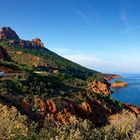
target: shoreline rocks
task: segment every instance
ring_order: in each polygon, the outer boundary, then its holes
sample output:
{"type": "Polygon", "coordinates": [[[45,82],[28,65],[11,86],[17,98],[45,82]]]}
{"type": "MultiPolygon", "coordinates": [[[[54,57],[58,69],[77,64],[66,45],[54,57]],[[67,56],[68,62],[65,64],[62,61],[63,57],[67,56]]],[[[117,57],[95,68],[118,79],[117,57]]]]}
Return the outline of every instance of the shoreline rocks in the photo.
{"type": "Polygon", "coordinates": [[[110,75],[107,75],[103,78],[106,78],[104,79],[108,81],[119,78],[122,78],[122,76],[114,74],[110,75]]]}
{"type": "Polygon", "coordinates": [[[116,82],[115,84],[115,82],[111,84],[111,88],[120,88],[128,86],[128,83],[120,81],[121,82],[116,82]]]}
{"type": "Polygon", "coordinates": [[[89,84],[88,89],[90,91],[92,91],[96,93],[102,93],[106,95],[110,95],[112,92],[110,88],[110,83],[106,80],[104,80],[104,82],[99,81],[95,80],[89,84]]]}
{"type": "MultiPolygon", "coordinates": [[[[117,81],[116,79],[116,82],[112,83],[110,87],[113,88],[120,88],[128,86],[128,83],[121,81],[117,81]]],[[[106,75],[104,78],[105,80],[110,81],[114,79],[122,78],[122,76],[114,74],[110,75],[106,75]]]]}

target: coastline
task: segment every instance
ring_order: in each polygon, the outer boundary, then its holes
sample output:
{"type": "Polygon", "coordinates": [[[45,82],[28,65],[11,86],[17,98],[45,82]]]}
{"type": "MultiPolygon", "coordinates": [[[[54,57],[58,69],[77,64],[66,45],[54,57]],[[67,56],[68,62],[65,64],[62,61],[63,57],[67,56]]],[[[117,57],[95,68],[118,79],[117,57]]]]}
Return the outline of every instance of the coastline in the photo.
{"type": "Polygon", "coordinates": [[[111,88],[122,88],[128,86],[128,83],[121,81],[120,82],[116,83],[118,82],[115,83],[115,82],[111,84],[111,88]]]}
{"type": "MultiPolygon", "coordinates": [[[[110,87],[113,88],[122,88],[128,86],[128,83],[123,81],[115,80],[117,81],[115,81],[112,83],[110,83],[110,87]]],[[[104,77],[106,81],[107,80],[109,82],[112,80],[120,78],[124,78],[122,76],[115,74],[111,74],[109,75],[108,75],[104,77]]]]}
{"type": "Polygon", "coordinates": [[[104,76],[105,80],[110,81],[114,79],[122,78],[122,76],[115,74],[107,74],[106,76],[105,74],[105,78],[104,76]]]}

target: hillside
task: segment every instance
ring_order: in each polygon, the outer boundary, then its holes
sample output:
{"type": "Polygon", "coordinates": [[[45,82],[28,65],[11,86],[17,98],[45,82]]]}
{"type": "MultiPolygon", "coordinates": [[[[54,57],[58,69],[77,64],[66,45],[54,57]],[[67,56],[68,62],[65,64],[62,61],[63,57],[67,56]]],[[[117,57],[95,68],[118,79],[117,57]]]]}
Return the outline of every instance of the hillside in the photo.
{"type": "Polygon", "coordinates": [[[70,61],[58,55],[44,47],[44,45],[39,38],[34,39],[31,41],[26,41],[19,38],[15,31],[14,31],[9,27],[3,27],[1,30],[0,41],[0,45],[4,47],[8,52],[8,53],[14,61],[20,64],[25,64],[29,66],[29,67],[33,67],[36,69],[44,70],[48,68],[53,69],[51,70],[56,70],[56,69],[63,73],[66,73],[70,75],[84,79],[97,73],[99,73],[99,72],[92,70],[88,69],[70,61]],[[11,36],[12,34],[12,38],[11,36]]]}
{"type": "MultiPolygon", "coordinates": [[[[113,119],[118,115],[122,113],[121,117],[127,115],[132,115],[135,121],[137,116],[140,112],[140,109],[134,106],[124,104],[115,100],[110,97],[111,92],[109,80],[115,75],[111,76],[110,74],[106,75],[96,71],[88,69],[70,61],[58,55],[44,47],[44,44],[37,38],[30,41],[22,40],[10,27],[3,27],[0,32],[0,71],[5,71],[5,76],[0,77],[0,100],[1,120],[5,121],[4,127],[0,126],[0,137],[6,137],[9,139],[15,139],[19,134],[21,138],[29,137],[29,139],[48,139],[53,138],[55,139],[59,133],[61,139],[66,139],[70,133],[71,138],[74,132],[74,139],[76,138],[76,134],[79,132],[83,140],[84,134],[87,139],[94,132],[98,129],[115,122],[117,124],[117,119],[113,119]],[[87,133],[81,132],[82,128],[87,133]],[[13,122],[8,119],[13,118],[13,122]],[[66,138],[62,138],[64,134],[66,138]],[[68,131],[73,130],[71,133],[68,131]],[[8,125],[10,125],[10,130],[8,126],[8,125]]],[[[102,129],[99,132],[98,136],[102,134],[102,129]]],[[[78,135],[76,139],[81,138],[78,135]]],[[[106,133],[107,129],[103,132],[106,133]]],[[[121,122],[124,122],[123,118],[121,122]]]]}

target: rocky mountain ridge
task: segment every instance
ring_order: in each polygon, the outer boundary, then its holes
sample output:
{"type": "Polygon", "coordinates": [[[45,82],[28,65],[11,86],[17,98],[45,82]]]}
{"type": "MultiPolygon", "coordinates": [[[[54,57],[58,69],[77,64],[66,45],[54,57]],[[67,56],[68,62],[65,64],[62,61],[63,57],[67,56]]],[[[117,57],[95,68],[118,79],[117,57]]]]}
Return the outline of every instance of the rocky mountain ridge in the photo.
{"type": "Polygon", "coordinates": [[[9,27],[2,27],[0,30],[0,39],[3,40],[8,40],[9,44],[13,45],[17,45],[27,48],[38,48],[43,47],[44,49],[44,45],[42,41],[38,38],[36,38],[30,41],[20,39],[20,38],[14,30],[9,27]]]}

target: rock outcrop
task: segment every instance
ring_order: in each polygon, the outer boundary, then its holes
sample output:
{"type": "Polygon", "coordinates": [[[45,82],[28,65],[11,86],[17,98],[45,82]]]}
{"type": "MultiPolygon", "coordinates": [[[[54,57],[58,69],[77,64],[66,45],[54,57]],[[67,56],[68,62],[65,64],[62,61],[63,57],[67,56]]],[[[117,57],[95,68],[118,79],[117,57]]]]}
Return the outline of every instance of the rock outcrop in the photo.
{"type": "Polygon", "coordinates": [[[6,39],[15,40],[19,40],[19,36],[17,35],[15,31],[14,31],[9,27],[3,27],[2,29],[1,27],[0,34],[0,39],[6,39]]]}
{"type": "MultiPolygon", "coordinates": [[[[60,122],[64,124],[68,124],[71,123],[70,120],[71,116],[77,116],[81,118],[90,120],[95,124],[100,124],[106,123],[107,119],[107,116],[109,116],[114,113],[113,112],[112,110],[109,110],[95,100],[88,100],[84,101],[80,104],[78,104],[75,102],[68,99],[61,100],[61,102],[59,102],[57,98],[54,98],[46,100],[37,98],[36,101],[32,100],[26,100],[20,97],[20,98],[16,96],[9,96],[3,95],[8,99],[6,100],[10,102],[9,103],[14,101],[15,102],[20,106],[25,113],[25,114],[29,116],[29,118],[36,118],[38,119],[34,121],[43,122],[45,117],[46,117],[50,120],[55,120],[60,122]],[[32,110],[34,109],[38,109],[40,111],[32,113],[32,110]]],[[[18,109],[18,106],[17,107],[18,109]]]]}
{"type": "Polygon", "coordinates": [[[109,81],[114,79],[121,78],[123,77],[120,76],[115,74],[111,74],[109,75],[105,75],[105,77],[104,78],[109,81]]]}
{"type": "Polygon", "coordinates": [[[42,41],[38,38],[34,39],[31,41],[20,40],[19,45],[24,48],[40,48],[40,47],[44,48],[45,47],[42,41]]]}
{"type": "Polygon", "coordinates": [[[4,48],[5,47],[0,46],[0,60],[9,61],[11,61],[11,59],[7,52],[4,48]]]}
{"type": "Polygon", "coordinates": [[[32,47],[31,42],[30,41],[20,40],[19,45],[24,48],[28,48],[32,47]]]}
{"type": "Polygon", "coordinates": [[[42,41],[38,38],[36,38],[31,41],[32,46],[36,47],[41,46],[39,47],[44,47],[44,45],[42,41]]]}
{"type": "Polygon", "coordinates": [[[96,81],[91,82],[88,87],[88,90],[96,93],[101,93],[106,95],[110,95],[112,92],[110,88],[110,83],[106,80],[104,80],[104,82],[99,81],[95,80],[96,81]]]}
{"type": "Polygon", "coordinates": [[[7,41],[9,45],[10,44],[15,45],[16,47],[16,45],[27,48],[41,48],[39,47],[43,48],[45,47],[42,41],[38,38],[33,39],[32,41],[24,40],[20,39],[19,37],[14,30],[13,30],[9,27],[2,27],[0,30],[0,39],[3,39],[7,41]]]}
{"type": "Polygon", "coordinates": [[[136,106],[129,104],[124,104],[124,107],[128,110],[135,114],[136,116],[140,115],[140,108],[139,108],[136,106]]]}
{"type": "Polygon", "coordinates": [[[111,84],[111,88],[120,88],[125,87],[129,84],[128,83],[124,82],[116,82],[115,84],[115,82],[111,84]]]}
{"type": "Polygon", "coordinates": [[[75,102],[68,99],[63,99],[53,98],[45,100],[46,99],[38,98],[31,99],[25,100],[21,95],[20,97],[13,95],[4,95],[4,97],[9,103],[9,105],[14,102],[15,103],[17,108],[20,107],[29,118],[39,122],[38,123],[40,128],[43,126],[43,123],[46,116],[51,121],[55,120],[60,122],[64,124],[68,124],[71,123],[71,119],[70,121],[71,116],[77,116],[83,119],[87,119],[91,121],[96,125],[98,126],[107,123],[116,122],[116,115],[120,114],[124,109],[131,112],[135,115],[138,116],[140,113],[140,109],[137,107],[132,105],[126,104],[122,104],[122,107],[114,106],[110,106],[113,104],[109,103],[111,104],[107,107],[103,105],[103,102],[99,102],[101,101],[87,99],[87,100],[81,102],[80,104],[75,102]],[[34,108],[38,110],[38,112],[33,112],[34,108]]]}

